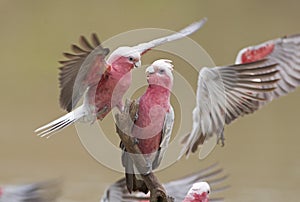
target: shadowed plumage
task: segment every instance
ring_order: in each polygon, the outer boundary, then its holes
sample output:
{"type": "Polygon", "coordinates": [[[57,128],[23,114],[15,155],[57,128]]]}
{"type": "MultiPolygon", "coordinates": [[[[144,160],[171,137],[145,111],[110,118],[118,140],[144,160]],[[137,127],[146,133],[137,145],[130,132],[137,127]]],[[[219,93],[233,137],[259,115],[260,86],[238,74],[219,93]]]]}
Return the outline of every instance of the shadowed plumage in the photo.
{"type": "MultiPolygon", "coordinates": [[[[91,36],[91,45],[88,41],[84,36],[80,36],[79,42],[81,46],[72,44],[71,48],[74,53],[64,53],[64,56],[68,59],[63,61],[59,61],[60,65],[61,63],[59,78],[61,91],[60,94],[60,104],[62,108],[70,112],[77,103],[82,95],[82,93],[87,87],[86,85],[78,87],[79,86],[75,86],[75,82],[76,78],[78,83],[82,84],[85,76],[90,72],[93,65],[91,64],[86,64],[86,67],[81,68],[87,56],[93,52],[93,55],[95,55],[95,60],[102,61],[106,55],[107,56],[109,52],[109,48],[103,48],[96,34],[94,32],[91,36]],[[77,75],[81,77],[82,78],[77,78],[77,75]],[[82,71],[79,73],[80,69],[82,71]]],[[[101,69],[99,65],[98,67],[100,71],[105,69],[101,69]]],[[[100,72],[99,75],[103,75],[103,72],[100,72]]]]}

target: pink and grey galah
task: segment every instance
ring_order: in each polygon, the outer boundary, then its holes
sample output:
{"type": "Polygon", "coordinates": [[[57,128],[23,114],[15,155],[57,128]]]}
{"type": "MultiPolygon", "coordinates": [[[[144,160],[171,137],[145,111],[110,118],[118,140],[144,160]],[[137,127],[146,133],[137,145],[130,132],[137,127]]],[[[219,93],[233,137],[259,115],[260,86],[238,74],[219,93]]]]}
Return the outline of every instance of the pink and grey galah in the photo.
{"type": "Polygon", "coordinates": [[[296,89],[300,84],[300,35],[292,35],[268,41],[259,45],[248,47],[241,50],[238,54],[236,60],[236,65],[211,68],[204,68],[199,72],[197,93],[196,98],[196,106],[193,111],[193,127],[191,133],[183,139],[184,146],[182,150],[181,157],[184,153],[188,154],[196,151],[200,144],[201,148],[199,155],[200,158],[205,158],[215,146],[218,143],[212,138],[214,136],[224,144],[224,130],[225,124],[229,124],[237,118],[254,112],[274,99],[287,94],[296,89]]]}
{"type": "Polygon", "coordinates": [[[156,39],[146,43],[142,43],[132,47],[120,47],[113,51],[106,61],[105,57],[109,54],[109,49],[102,47],[98,38],[94,33],[92,36],[92,46],[85,37],[80,37],[80,43],[82,47],[76,45],[72,45],[73,54],[67,53],[64,54],[69,60],[59,62],[62,64],[59,80],[61,89],[60,98],[60,104],[62,108],[67,110],[69,113],[54,121],[35,130],[41,137],[49,137],[53,134],[63,129],[79,120],[89,123],[93,123],[97,119],[101,120],[110,112],[112,108],[117,107],[122,110],[123,105],[122,100],[123,96],[130,86],[131,82],[131,70],[135,67],[141,66],[141,56],[149,50],[162,44],[183,38],[195,32],[205,24],[206,18],[201,20],[190,25],[176,33],[168,36],[156,39]],[[83,104],[75,109],[76,105],[83,96],[83,104]]]}
{"type": "MultiPolygon", "coordinates": [[[[148,165],[143,165],[143,174],[149,173],[152,170],[157,168],[160,164],[168,145],[171,136],[174,120],[174,112],[170,103],[171,91],[173,84],[173,66],[170,60],[161,59],[152,63],[146,70],[148,86],[145,93],[138,99],[139,106],[132,130],[132,136],[136,138],[136,142],[148,165]]],[[[129,191],[141,190],[135,187],[137,180],[135,173],[137,172],[129,153],[128,154],[123,147],[124,151],[122,157],[122,162],[125,169],[127,186],[129,191]]],[[[146,186],[141,186],[145,188],[144,192],[148,192],[146,186]]]]}
{"type": "MultiPolygon", "coordinates": [[[[167,195],[173,197],[175,202],[182,202],[184,199],[188,202],[198,199],[200,199],[196,202],[203,202],[209,198],[209,202],[221,202],[225,200],[220,194],[224,194],[224,191],[230,187],[226,184],[226,180],[228,176],[224,174],[224,170],[222,168],[218,168],[217,164],[213,164],[213,165],[186,176],[175,179],[163,184],[167,195]]],[[[138,202],[150,202],[150,192],[146,193],[138,192],[129,193],[126,186],[126,181],[124,177],[108,187],[103,196],[100,202],[113,202],[117,201],[138,202]]]]}

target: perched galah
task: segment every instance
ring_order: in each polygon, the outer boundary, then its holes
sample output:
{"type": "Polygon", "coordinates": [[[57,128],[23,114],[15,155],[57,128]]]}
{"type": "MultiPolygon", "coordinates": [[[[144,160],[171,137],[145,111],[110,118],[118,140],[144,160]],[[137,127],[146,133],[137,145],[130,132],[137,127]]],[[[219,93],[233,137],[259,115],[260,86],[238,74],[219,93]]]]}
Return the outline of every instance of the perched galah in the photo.
{"type": "Polygon", "coordinates": [[[60,185],[58,181],[54,180],[55,181],[48,181],[29,184],[17,185],[12,185],[0,186],[0,202],[55,202],[59,196],[61,191],[60,190],[60,185]]]}
{"type": "MultiPolygon", "coordinates": [[[[227,176],[223,174],[223,168],[217,168],[217,163],[210,166],[197,172],[170,182],[163,184],[168,196],[173,197],[175,202],[182,202],[185,198],[189,198],[191,192],[193,187],[199,183],[203,184],[205,184],[205,190],[201,193],[196,191],[195,196],[202,195],[202,196],[211,194],[215,196],[215,197],[210,197],[209,202],[220,202],[224,201],[224,197],[216,197],[216,193],[217,194],[225,191],[229,186],[223,184],[227,178],[227,176]],[[212,188],[211,193],[207,193],[207,182],[212,188]],[[205,183],[202,181],[206,181],[205,183]]],[[[145,194],[140,192],[129,193],[126,186],[126,182],[125,177],[112,185],[106,190],[104,195],[100,201],[101,202],[112,202],[116,201],[133,202],[149,202],[150,193],[145,194]]]]}
{"type": "Polygon", "coordinates": [[[188,154],[196,151],[198,146],[202,145],[200,152],[200,158],[204,158],[213,148],[216,145],[217,141],[207,144],[202,144],[206,141],[206,137],[210,137],[216,135],[218,140],[224,141],[224,135],[223,135],[225,124],[229,124],[238,117],[252,113],[260,108],[265,104],[280,96],[285,95],[293,90],[300,85],[300,35],[293,35],[269,41],[256,46],[245,48],[239,52],[236,61],[236,65],[224,67],[204,68],[199,72],[196,106],[193,112],[193,127],[191,133],[183,139],[184,145],[182,152],[188,154]],[[276,64],[276,66],[269,66],[265,64],[276,64]],[[274,72],[278,72],[275,77],[274,72]],[[202,149],[205,151],[203,155],[202,149]]]}
{"type": "MultiPolygon", "coordinates": [[[[148,86],[145,93],[139,98],[139,106],[136,118],[135,123],[132,129],[132,136],[136,138],[137,144],[144,157],[147,162],[147,165],[143,165],[143,174],[148,173],[153,169],[156,169],[159,165],[167,148],[170,139],[174,121],[174,112],[170,102],[171,91],[173,84],[173,73],[172,75],[173,66],[170,60],[161,59],[152,63],[146,70],[148,86]]],[[[127,185],[130,192],[142,189],[136,187],[136,182],[137,184],[133,163],[129,154],[125,150],[122,156],[122,162],[125,168],[127,185]]],[[[148,191],[144,184],[144,192],[148,193],[148,191]]]]}
{"type": "Polygon", "coordinates": [[[171,41],[177,40],[189,35],[201,28],[207,19],[203,19],[188,26],[177,33],[131,47],[119,47],[105,60],[106,55],[109,53],[109,49],[102,47],[96,35],[92,35],[92,45],[88,42],[86,38],[82,36],[80,40],[81,47],[74,45],[71,46],[75,54],[64,53],[68,60],[59,62],[62,64],[59,81],[61,89],[60,100],[60,104],[62,108],[67,110],[69,113],[58,119],[46,125],[39,128],[36,131],[40,137],[48,136],[70,125],[79,120],[82,120],[89,123],[93,123],[97,119],[101,120],[110,112],[113,107],[117,107],[121,110],[123,106],[122,101],[123,96],[130,86],[131,82],[131,69],[141,66],[141,56],[149,50],[155,47],[171,41]],[[83,104],[77,108],[73,109],[76,105],[83,95],[83,104]]]}

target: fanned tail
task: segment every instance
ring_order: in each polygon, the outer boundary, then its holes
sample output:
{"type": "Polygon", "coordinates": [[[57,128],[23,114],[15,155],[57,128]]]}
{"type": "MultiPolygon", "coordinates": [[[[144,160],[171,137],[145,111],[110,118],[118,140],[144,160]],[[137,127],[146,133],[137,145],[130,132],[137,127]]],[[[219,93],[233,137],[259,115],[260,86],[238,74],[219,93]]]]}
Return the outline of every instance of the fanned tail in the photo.
{"type": "Polygon", "coordinates": [[[36,133],[38,133],[37,135],[41,137],[46,137],[48,138],[55,134],[57,132],[71,125],[80,119],[87,115],[87,111],[84,106],[84,105],[79,106],[79,107],[65,115],[47,124],[35,130],[36,133]]]}

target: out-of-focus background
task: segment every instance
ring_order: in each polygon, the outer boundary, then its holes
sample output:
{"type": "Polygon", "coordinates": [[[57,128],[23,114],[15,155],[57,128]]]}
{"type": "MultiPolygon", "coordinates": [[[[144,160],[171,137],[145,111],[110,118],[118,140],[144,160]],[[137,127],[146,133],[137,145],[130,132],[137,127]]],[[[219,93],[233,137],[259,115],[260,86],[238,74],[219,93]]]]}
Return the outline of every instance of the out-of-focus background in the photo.
{"type": "MultiPolygon", "coordinates": [[[[59,93],[58,82],[58,60],[63,59],[61,52],[70,50],[70,43],[77,43],[79,35],[88,35],[92,32],[98,33],[103,41],[119,33],[133,29],[150,27],[177,30],[196,20],[206,16],[209,20],[202,30],[192,35],[191,38],[199,43],[213,58],[217,65],[233,63],[238,50],[248,45],[252,45],[288,34],[300,33],[300,22],[299,1],[294,0],[278,1],[265,0],[241,1],[228,0],[224,1],[161,1],[157,0],[147,1],[37,1],[20,1],[0,0],[0,53],[1,57],[0,62],[1,71],[0,78],[1,105],[0,162],[0,183],[4,184],[25,182],[59,177],[65,180],[63,196],[60,201],[66,202],[85,201],[92,202],[99,201],[104,189],[110,184],[124,175],[106,168],[90,157],[80,142],[74,127],[70,127],[54,137],[47,140],[35,137],[34,129],[64,113],[59,107],[58,100],[59,93]]],[[[231,175],[228,183],[232,186],[225,194],[227,201],[298,201],[300,180],[299,137],[300,89],[293,93],[273,102],[254,114],[240,119],[225,129],[226,143],[224,148],[219,147],[205,160],[199,161],[196,154],[187,160],[183,159],[174,165],[157,173],[161,180],[166,181],[199,169],[216,161],[231,175]]],[[[150,53],[145,58],[154,56],[150,53]]]]}

